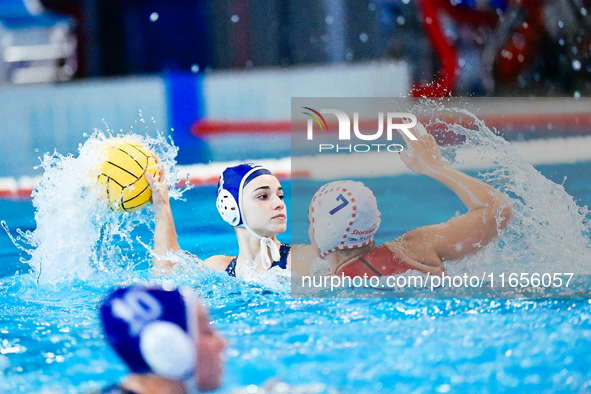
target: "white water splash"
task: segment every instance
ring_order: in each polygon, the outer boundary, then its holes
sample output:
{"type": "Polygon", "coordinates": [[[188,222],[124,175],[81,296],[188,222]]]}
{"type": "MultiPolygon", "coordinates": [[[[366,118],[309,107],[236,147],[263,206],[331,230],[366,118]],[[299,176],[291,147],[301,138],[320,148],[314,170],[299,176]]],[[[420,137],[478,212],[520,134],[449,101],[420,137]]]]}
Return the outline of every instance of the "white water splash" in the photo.
{"type": "MultiPolygon", "coordinates": [[[[64,156],[56,152],[44,156],[41,165],[45,170],[42,180],[33,193],[33,202],[37,227],[34,232],[27,232],[23,238],[25,244],[34,248],[29,250],[31,257],[27,262],[31,267],[31,274],[39,285],[66,282],[76,278],[87,281],[97,274],[120,274],[131,269],[150,257],[146,250],[135,251],[132,236],[133,229],[140,225],[151,226],[153,216],[150,205],[134,213],[121,213],[113,211],[107,206],[107,202],[99,197],[100,192],[96,186],[96,180],[91,174],[104,157],[104,151],[101,147],[105,140],[114,136],[97,131],[79,148],[78,158],[71,155],[64,156]]],[[[166,170],[168,183],[171,188],[171,197],[179,198],[183,192],[174,189],[174,184],[179,181],[179,176],[173,169],[177,148],[160,135],[155,138],[145,137],[128,133],[125,138],[145,145],[159,157],[166,170]]]]}
{"type": "Polygon", "coordinates": [[[273,267],[267,270],[258,271],[258,262],[252,257],[241,262],[242,266],[242,271],[240,277],[244,282],[256,284],[260,285],[269,290],[279,293],[287,293],[290,291],[291,271],[277,267],[273,267]]]}
{"type": "Polygon", "coordinates": [[[458,146],[441,148],[442,153],[452,165],[475,167],[487,161],[485,168],[496,168],[481,175],[481,179],[501,191],[510,198],[514,212],[514,216],[508,227],[498,241],[460,262],[448,263],[446,267],[450,273],[467,272],[473,274],[485,272],[496,272],[554,273],[569,272],[583,274],[591,274],[589,232],[591,228],[587,216],[589,212],[587,207],[578,207],[572,196],[565,191],[564,187],[549,180],[523,158],[511,144],[489,128],[472,113],[464,109],[450,108],[437,104],[430,108],[435,119],[432,124],[443,125],[448,131],[464,136],[467,140],[458,146]],[[438,114],[445,115],[451,113],[460,113],[474,119],[472,130],[456,124],[448,124],[436,118],[438,114]]]}

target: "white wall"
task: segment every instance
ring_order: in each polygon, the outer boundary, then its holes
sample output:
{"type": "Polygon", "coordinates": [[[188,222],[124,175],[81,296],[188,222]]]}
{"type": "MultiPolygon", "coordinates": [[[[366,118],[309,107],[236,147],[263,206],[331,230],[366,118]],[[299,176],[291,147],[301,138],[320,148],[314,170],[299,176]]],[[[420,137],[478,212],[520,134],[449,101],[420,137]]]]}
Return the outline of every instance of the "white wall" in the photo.
{"type": "Polygon", "coordinates": [[[211,119],[222,120],[256,119],[261,120],[289,120],[291,115],[291,97],[399,97],[408,95],[410,84],[410,68],[405,62],[374,62],[310,67],[274,68],[243,71],[213,72],[206,74],[203,87],[206,100],[206,116],[211,119]]]}
{"type": "MultiPolygon", "coordinates": [[[[111,130],[128,132],[132,130],[138,133],[154,133],[157,129],[166,135],[169,129],[168,106],[166,83],[164,76],[147,76],[134,78],[100,79],[55,84],[7,86],[0,88],[0,177],[41,174],[40,170],[34,171],[33,167],[39,164],[38,157],[47,152],[56,150],[62,154],[77,154],[78,145],[85,141],[84,133],[90,134],[97,128],[105,131],[108,125],[111,130]],[[147,123],[138,123],[140,109],[147,123]]],[[[210,119],[227,120],[290,120],[291,97],[391,97],[407,95],[410,83],[408,64],[401,62],[374,62],[327,66],[257,69],[241,71],[213,72],[204,74],[203,86],[205,102],[205,116],[210,119]]]]}
{"type": "Polygon", "coordinates": [[[61,154],[77,154],[78,144],[85,141],[83,134],[90,134],[97,128],[106,131],[108,125],[111,130],[129,132],[133,125],[136,132],[144,134],[149,130],[152,135],[157,128],[165,134],[168,129],[166,87],[162,77],[144,77],[76,82],[69,83],[21,86],[9,86],[0,88],[0,177],[28,175],[41,172],[31,169],[40,162],[37,157],[48,151],[53,152],[55,148],[61,154]],[[137,122],[140,109],[147,123],[137,122]],[[152,116],[156,121],[155,125],[151,120],[152,116]]]}

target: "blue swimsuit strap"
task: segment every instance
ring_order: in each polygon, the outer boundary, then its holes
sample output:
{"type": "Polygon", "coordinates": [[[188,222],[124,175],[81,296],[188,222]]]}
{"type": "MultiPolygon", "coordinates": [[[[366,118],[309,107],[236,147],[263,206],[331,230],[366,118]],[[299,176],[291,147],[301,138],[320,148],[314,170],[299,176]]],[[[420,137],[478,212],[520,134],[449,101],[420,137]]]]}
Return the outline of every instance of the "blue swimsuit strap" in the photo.
{"type": "MultiPolygon", "coordinates": [[[[283,269],[287,269],[287,259],[292,245],[284,244],[280,244],[280,260],[272,263],[271,268],[277,266],[283,269]]],[[[237,260],[235,256],[229,264],[225,270],[225,271],[229,276],[236,277],[236,273],[235,271],[237,260]]]]}

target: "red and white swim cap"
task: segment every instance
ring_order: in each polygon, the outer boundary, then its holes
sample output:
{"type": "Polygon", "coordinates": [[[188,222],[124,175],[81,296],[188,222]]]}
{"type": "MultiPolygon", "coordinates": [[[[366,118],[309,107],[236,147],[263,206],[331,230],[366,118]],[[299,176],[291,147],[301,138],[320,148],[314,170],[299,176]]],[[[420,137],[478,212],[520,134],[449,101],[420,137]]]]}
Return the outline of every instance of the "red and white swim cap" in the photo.
{"type": "Polygon", "coordinates": [[[360,182],[347,180],[331,182],[322,186],[313,197],[311,205],[311,220],[314,233],[314,239],[320,251],[322,257],[337,250],[350,249],[362,247],[370,243],[373,239],[375,233],[380,225],[381,215],[377,207],[377,201],[372,191],[360,182]]]}

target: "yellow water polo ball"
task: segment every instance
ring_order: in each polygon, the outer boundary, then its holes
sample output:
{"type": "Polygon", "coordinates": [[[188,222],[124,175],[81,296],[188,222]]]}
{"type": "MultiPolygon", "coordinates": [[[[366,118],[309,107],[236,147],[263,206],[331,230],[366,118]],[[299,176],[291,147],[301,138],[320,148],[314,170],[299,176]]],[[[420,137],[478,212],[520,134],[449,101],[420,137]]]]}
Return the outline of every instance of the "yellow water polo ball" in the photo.
{"type": "Polygon", "coordinates": [[[141,143],[120,138],[113,138],[106,141],[104,147],[105,152],[104,160],[95,171],[98,183],[110,207],[117,210],[131,212],[139,209],[151,201],[152,193],[145,176],[147,171],[158,180],[158,173],[157,164],[152,153],[141,143]]]}

